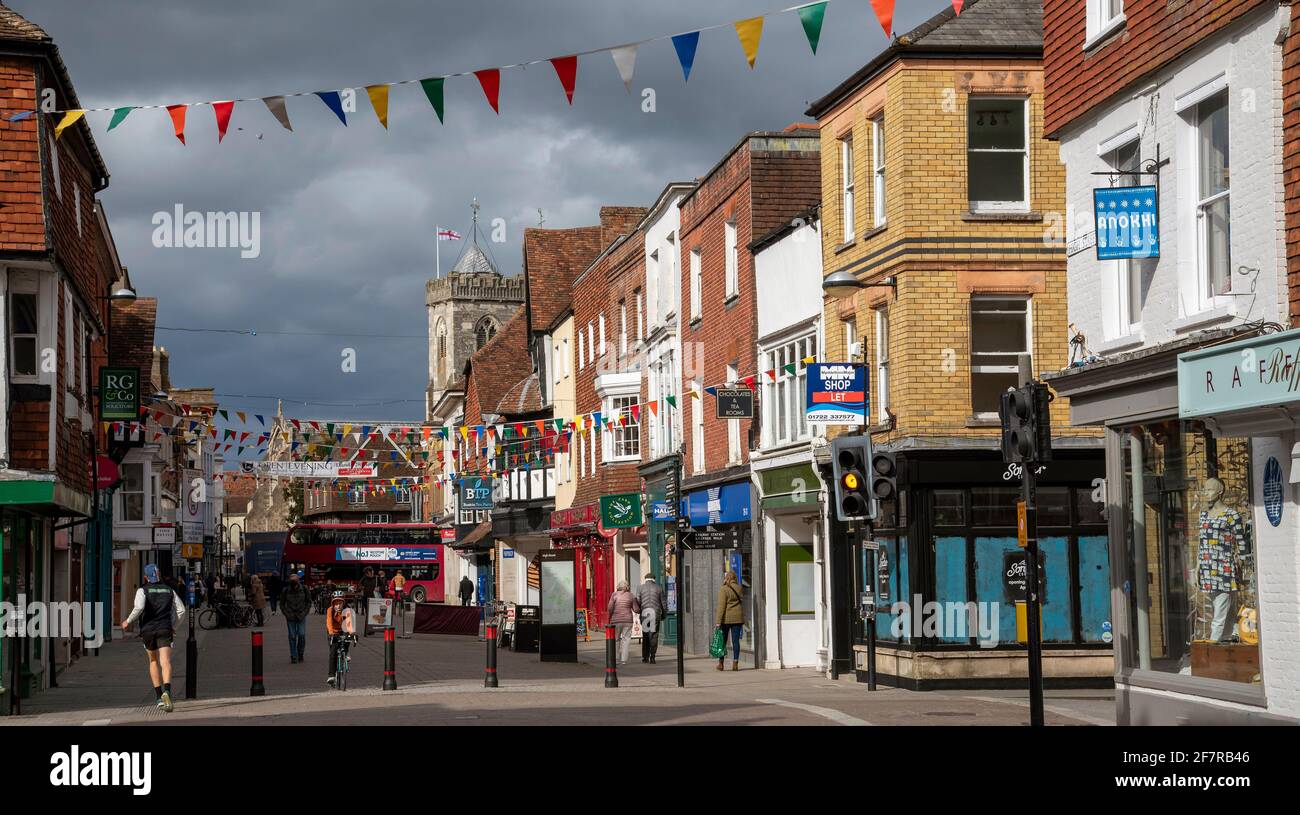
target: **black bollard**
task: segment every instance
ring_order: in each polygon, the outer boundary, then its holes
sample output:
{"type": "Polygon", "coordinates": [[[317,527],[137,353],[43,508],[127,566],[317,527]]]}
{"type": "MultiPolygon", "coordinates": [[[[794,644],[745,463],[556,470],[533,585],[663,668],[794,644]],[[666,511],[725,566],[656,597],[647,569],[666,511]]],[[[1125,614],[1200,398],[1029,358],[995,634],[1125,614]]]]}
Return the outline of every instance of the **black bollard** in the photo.
{"type": "Polygon", "coordinates": [[[391,627],[385,629],[385,653],[383,691],[398,690],[395,675],[395,630],[391,627]]]}
{"type": "Polygon", "coordinates": [[[195,619],[196,613],[192,604],[189,610],[189,627],[186,648],[186,687],[185,696],[187,700],[197,699],[197,644],[195,634],[195,619]]]}
{"type": "Polygon", "coordinates": [[[605,627],[606,646],[606,673],[604,687],[609,688],[615,688],[619,687],[617,672],[617,652],[616,627],[612,624],[605,627]]]}
{"type": "Polygon", "coordinates": [[[497,665],[497,629],[495,625],[488,625],[486,629],[487,649],[487,662],[485,675],[484,688],[498,688],[497,665]]]}
{"type": "Polygon", "coordinates": [[[265,696],[265,691],[263,680],[263,632],[255,629],[252,633],[252,682],[250,690],[250,696],[254,697],[265,696]]]}

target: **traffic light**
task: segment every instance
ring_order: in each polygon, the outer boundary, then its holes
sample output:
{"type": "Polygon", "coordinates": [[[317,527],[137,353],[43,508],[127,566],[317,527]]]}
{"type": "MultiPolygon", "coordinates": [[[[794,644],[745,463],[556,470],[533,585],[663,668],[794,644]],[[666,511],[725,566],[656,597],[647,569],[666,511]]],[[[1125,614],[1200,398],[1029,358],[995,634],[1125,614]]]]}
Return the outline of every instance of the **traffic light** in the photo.
{"type": "Polygon", "coordinates": [[[1044,462],[1051,459],[1050,395],[1046,383],[1031,383],[1020,388],[1004,392],[1001,397],[1000,414],[1002,425],[1002,451],[1004,463],[1044,462]]]}
{"type": "MultiPolygon", "coordinates": [[[[874,502],[884,502],[896,498],[898,490],[898,471],[895,453],[884,451],[873,451],[871,458],[871,491],[874,502]]],[[[872,517],[876,517],[878,513],[873,506],[872,517]]]]}
{"type": "Polygon", "coordinates": [[[865,436],[840,436],[832,442],[832,458],[837,519],[842,521],[872,518],[874,511],[869,477],[871,456],[871,437],[865,436]]]}

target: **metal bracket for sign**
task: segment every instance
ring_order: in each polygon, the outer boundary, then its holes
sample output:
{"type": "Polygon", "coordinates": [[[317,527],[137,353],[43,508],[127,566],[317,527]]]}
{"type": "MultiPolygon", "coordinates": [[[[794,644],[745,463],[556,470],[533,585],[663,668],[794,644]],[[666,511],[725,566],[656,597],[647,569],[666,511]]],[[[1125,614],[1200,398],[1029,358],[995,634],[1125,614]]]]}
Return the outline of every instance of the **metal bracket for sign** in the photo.
{"type": "Polygon", "coordinates": [[[1112,181],[1112,187],[1117,176],[1124,176],[1138,177],[1155,176],[1155,181],[1157,211],[1159,211],[1160,203],[1160,169],[1170,163],[1170,159],[1162,158],[1160,145],[1156,144],[1156,158],[1147,160],[1141,164],[1145,169],[1128,171],[1124,170],[1115,170],[1092,172],[1093,176],[1108,176],[1112,181]]]}

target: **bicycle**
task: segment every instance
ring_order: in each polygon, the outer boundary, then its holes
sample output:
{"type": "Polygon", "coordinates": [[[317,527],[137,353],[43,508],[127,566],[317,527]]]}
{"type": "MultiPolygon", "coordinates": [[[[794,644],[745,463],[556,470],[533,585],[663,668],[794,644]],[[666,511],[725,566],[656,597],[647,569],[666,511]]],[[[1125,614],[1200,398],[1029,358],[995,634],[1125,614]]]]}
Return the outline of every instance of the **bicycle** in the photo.
{"type": "Polygon", "coordinates": [[[251,624],[254,617],[254,609],[248,605],[242,605],[234,601],[227,601],[205,608],[198,613],[197,622],[200,628],[207,630],[211,630],[221,627],[245,628],[251,624]]]}
{"type": "Polygon", "coordinates": [[[346,691],[348,668],[350,661],[349,649],[357,642],[356,634],[341,634],[330,636],[330,646],[334,647],[337,642],[337,653],[333,686],[334,690],[346,691]]]}

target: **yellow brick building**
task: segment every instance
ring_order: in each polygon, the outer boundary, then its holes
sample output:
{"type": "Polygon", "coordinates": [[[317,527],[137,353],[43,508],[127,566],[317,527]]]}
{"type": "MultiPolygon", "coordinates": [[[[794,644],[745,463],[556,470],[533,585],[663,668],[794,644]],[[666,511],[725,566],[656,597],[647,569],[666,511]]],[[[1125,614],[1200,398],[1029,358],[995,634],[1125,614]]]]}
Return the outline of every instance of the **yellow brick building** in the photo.
{"type": "MultiPolygon", "coordinates": [[[[886,567],[858,563],[855,592],[870,574],[885,610],[900,599],[910,606],[877,617],[881,672],[903,686],[921,687],[1023,680],[1024,652],[1015,640],[1015,587],[1006,578],[1016,559],[1015,510],[1021,474],[1001,461],[999,394],[1018,383],[1017,354],[1031,353],[1034,374],[1062,369],[1069,361],[1065,247],[1055,238],[1065,205],[1065,175],[1055,143],[1044,139],[1041,6],[1031,0],[976,0],[958,17],[949,8],[905,36],[809,108],[821,127],[823,273],[848,273],[868,286],[847,299],[825,298],[825,359],[863,361],[869,373],[870,428],[875,449],[894,453],[899,473],[899,499],[883,505],[876,532],[885,543],[886,567]],[[923,626],[927,602],[990,605],[989,636],[955,625],[923,626]]],[[[1054,459],[1040,472],[1040,535],[1045,539],[1045,676],[1086,684],[1111,675],[1106,530],[1098,493],[1105,470],[1101,441],[1096,432],[1069,427],[1068,408],[1060,398],[1052,403],[1054,459]]]]}

